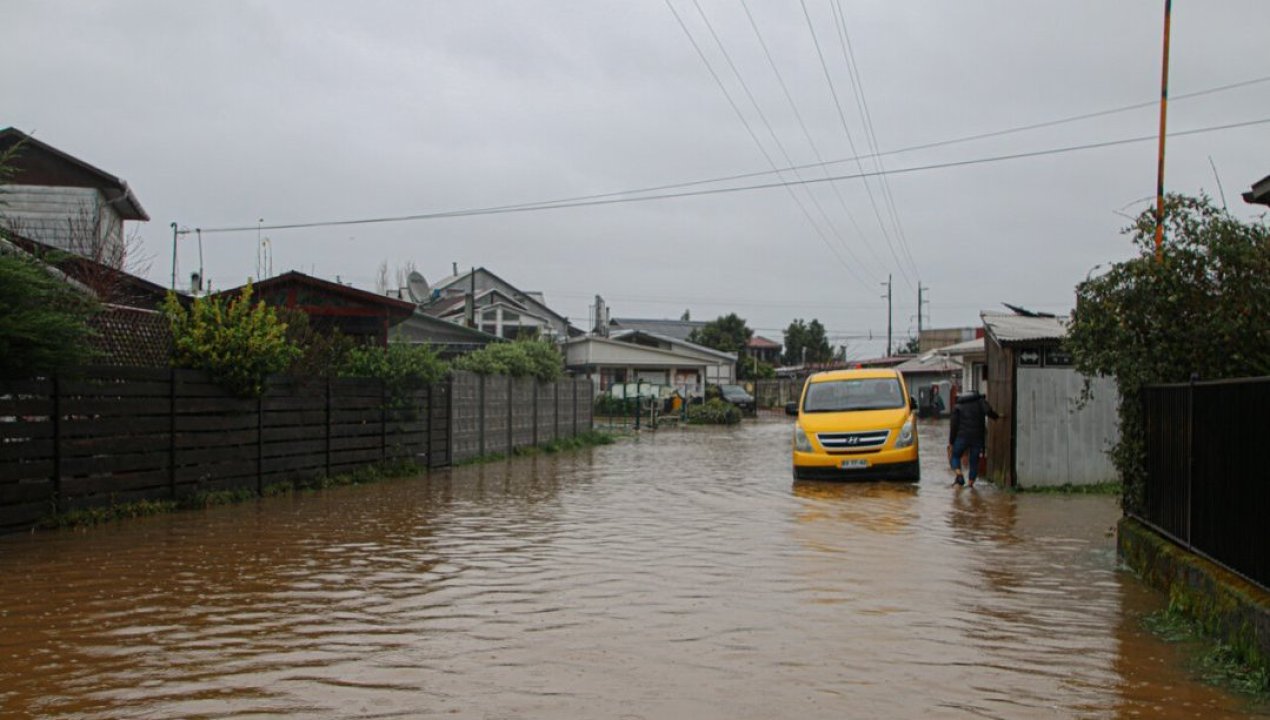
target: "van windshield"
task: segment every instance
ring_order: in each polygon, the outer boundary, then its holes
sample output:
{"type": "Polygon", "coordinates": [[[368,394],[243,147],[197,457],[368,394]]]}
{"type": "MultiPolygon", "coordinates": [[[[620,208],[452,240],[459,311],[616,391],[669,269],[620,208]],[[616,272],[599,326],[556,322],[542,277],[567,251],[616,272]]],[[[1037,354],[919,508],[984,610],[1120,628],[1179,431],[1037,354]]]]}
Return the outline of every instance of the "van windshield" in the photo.
{"type": "Polygon", "coordinates": [[[808,413],[884,409],[905,407],[906,403],[900,383],[897,378],[870,378],[827,381],[812,383],[808,386],[803,405],[803,411],[808,413]]]}

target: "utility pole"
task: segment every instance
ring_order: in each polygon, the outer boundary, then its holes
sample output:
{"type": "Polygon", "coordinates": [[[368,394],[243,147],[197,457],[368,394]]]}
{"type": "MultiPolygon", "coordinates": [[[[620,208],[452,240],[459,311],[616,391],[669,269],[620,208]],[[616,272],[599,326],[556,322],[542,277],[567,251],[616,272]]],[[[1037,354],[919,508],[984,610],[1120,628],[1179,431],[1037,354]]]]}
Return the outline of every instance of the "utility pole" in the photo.
{"type": "MultiPolygon", "coordinates": [[[[177,244],[178,236],[191,233],[189,229],[180,229],[177,222],[171,222],[170,226],[173,232],[172,268],[171,269],[171,289],[176,291],[177,285],[177,265],[178,249],[177,244]]],[[[200,236],[200,276],[202,272],[201,249],[201,233],[200,236]]]]}
{"type": "Polygon", "coordinates": [[[1157,263],[1162,260],[1162,248],[1164,229],[1164,192],[1165,146],[1167,107],[1169,60],[1169,48],[1171,17],[1171,0],[1165,0],[1165,11],[1163,31],[1163,49],[1159,133],[1157,184],[1155,251],[1157,263]]]}
{"type": "Polygon", "coordinates": [[[889,357],[892,353],[892,275],[888,273],[888,280],[884,284],[887,289],[886,297],[888,304],[887,345],[885,356],[889,357]]]}
{"type": "Polygon", "coordinates": [[[929,290],[929,287],[924,287],[919,283],[918,287],[917,312],[917,335],[920,348],[920,344],[923,321],[922,320],[924,303],[929,303],[923,299],[923,290],[929,290]]]}

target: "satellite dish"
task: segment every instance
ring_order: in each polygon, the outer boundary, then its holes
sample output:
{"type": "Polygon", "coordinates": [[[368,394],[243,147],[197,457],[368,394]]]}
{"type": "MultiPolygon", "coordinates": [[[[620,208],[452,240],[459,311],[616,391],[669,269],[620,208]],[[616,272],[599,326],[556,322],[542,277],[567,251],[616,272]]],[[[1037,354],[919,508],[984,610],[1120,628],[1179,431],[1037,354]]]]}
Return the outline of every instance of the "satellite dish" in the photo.
{"type": "Polygon", "coordinates": [[[418,304],[423,304],[429,300],[429,287],[424,277],[417,271],[411,271],[407,277],[407,290],[412,301],[418,304]]]}

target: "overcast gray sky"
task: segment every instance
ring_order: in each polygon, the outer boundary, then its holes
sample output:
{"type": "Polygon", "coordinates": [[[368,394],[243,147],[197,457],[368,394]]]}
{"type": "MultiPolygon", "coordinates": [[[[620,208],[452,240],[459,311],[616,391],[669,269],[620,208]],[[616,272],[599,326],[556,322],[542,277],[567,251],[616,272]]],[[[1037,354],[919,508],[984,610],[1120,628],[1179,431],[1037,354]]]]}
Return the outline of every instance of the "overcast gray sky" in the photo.
{"type": "MultiPolygon", "coordinates": [[[[387,2],[72,2],[6,2],[4,43],[0,44],[0,126],[11,125],[127,180],[153,219],[140,227],[151,280],[169,282],[172,221],[189,228],[252,226],[423,214],[589,196],[847,159],[876,147],[890,171],[1153,135],[1159,124],[1155,105],[1052,127],[922,150],[891,153],[909,147],[1154,101],[1159,94],[1163,0],[965,0],[747,0],[655,0],[387,2]]],[[[978,325],[978,312],[1006,302],[1062,313],[1072,305],[1073,287],[1093,266],[1126,258],[1132,249],[1120,230],[1155,191],[1156,146],[1152,141],[1040,157],[854,178],[879,168],[870,158],[664,192],[849,176],[837,181],[638,202],[406,222],[262,231],[272,245],[274,271],[297,269],[371,289],[379,263],[413,261],[429,281],[450,274],[451,264],[486,267],[524,289],[543,291],[549,304],[584,327],[595,293],[603,295],[616,316],[710,319],[734,310],[761,334],[777,340],[792,318],[819,319],[854,357],[880,352],[887,325],[883,281],[894,275],[896,337],[915,330],[917,284],[930,288],[927,326],[978,325]]],[[[1263,62],[1270,11],[1267,0],[1178,0],[1173,9],[1169,130],[1180,131],[1270,118],[1270,81],[1187,99],[1180,96],[1270,75],[1263,62]]],[[[1258,216],[1238,195],[1270,171],[1270,124],[1171,138],[1165,184],[1172,191],[1218,195],[1217,176],[1236,216],[1258,216]]],[[[205,272],[216,288],[237,285],[256,272],[256,231],[203,235],[205,272]]],[[[182,278],[197,267],[197,243],[185,235],[178,250],[182,278]]]]}

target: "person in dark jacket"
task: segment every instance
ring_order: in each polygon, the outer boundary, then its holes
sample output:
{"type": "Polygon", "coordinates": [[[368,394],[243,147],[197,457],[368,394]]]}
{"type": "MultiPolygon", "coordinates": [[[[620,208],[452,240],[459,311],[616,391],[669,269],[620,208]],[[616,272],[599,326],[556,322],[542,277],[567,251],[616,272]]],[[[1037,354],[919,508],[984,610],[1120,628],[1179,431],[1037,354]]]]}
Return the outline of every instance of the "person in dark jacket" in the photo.
{"type": "Polygon", "coordinates": [[[949,444],[948,448],[951,467],[956,475],[954,483],[959,486],[967,484],[961,465],[962,456],[966,454],[969,465],[968,478],[968,486],[973,487],[976,481],[980,457],[985,447],[987,418],[998,419],[999,416],[988,403],[985,397],[977,393],[968,393],[958,397],[951,414],[949,444]]]}

